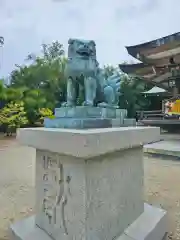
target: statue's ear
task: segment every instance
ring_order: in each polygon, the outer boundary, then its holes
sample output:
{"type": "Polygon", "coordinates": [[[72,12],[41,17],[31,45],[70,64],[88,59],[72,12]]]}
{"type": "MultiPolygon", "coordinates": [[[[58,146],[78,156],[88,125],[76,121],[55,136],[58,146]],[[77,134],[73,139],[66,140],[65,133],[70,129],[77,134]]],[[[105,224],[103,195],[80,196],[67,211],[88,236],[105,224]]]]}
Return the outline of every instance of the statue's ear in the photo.
{"type": "Polygon", "coordinates": [[[73,44],[74,43],[74,39],[69,38],[71,39],[68,40],[68,44],[73,44]]]}
{"type": "Polygon", "coordinates": [[[96,46],[95,42],[96,41],[92,40],[90,42],[92,45],[96,46]]]}

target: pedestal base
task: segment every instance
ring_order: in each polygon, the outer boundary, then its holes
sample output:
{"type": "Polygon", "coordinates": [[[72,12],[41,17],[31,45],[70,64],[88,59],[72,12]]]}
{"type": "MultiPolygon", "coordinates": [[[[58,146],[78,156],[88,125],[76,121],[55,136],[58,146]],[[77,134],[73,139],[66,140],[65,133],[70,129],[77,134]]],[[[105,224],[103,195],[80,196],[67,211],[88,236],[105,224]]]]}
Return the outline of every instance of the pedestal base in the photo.
{"type": "MultiPolygon", "coordinates": [[[[148,205],[149,204],[144,204],[144,212],[126,229],[125,230],[123,234],[116,239],[121,240],[162,240],[166,234],[167,232],[167,214],[164,210],[148,205]]],[[[11,226],[11,239],[14,240],[51,240],[53,239],[42,230],[36,226],[35,225],[35,218],[34,216],[25,219],[12,225],[11,226]]]]}
{"type": "Polygon", "coordinates": [[[127,116],[127,110],[125,109],[108,108],[100,107],[80,106],[76,106],[78,107],[66,107],[56,108],[55,111],[55,118],[53,119],[45,118],[44,121],[44,127],[47,128],[54,128],[81,129],[102,128],[118,127],[125,126],[136,126],[136,120],[134,119],[125,119],[127,116]]]}
{"type": "Polygon", "coordinates": [[[50,119],[46,118],[44,121],[44,126],[47,128],[54,128],[81,129],[101,128],[119,127],[136,126],[136,120],[134,119],[124,119],[124,122],[122,118],[106,119],[99,119],[101,118],[94,119],[96,118],[82,119],[64,118],[60,118],[50,119]]]}
{"type": "Polygon", "coordinates": [[[68,118],[64,117],[66,118],[62,118],[48,119],[47,117],[44,121],[44,126],[47,128],[61,128],[66,129],[64,128],[71,129],[83,129],[100,128],[107,128],[112,127],[111,119],[89,118],[84,119],[76,118],[77,119],[72,118],[68,118]]]}
{"type": "Polygon", "coordinates": [[[136,119],[133,118],[129,119],[125,118],[123,121],[123,126],[125,127],[132,126],[136,126],[136,119]]]}

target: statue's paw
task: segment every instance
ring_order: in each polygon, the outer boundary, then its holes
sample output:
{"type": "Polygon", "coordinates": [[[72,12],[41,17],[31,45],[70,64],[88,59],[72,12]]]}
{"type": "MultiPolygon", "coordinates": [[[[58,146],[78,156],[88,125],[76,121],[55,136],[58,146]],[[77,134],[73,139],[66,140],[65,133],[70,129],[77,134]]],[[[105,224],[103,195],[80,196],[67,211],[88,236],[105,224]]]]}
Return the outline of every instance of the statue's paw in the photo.
{"type": "Polygon", "coordinates": [[[111,106],[116,109],[119,109],[119,107],[120,106],[116,105],[111,106]]]}
{"type": "Polygon", "coordinates": [[[84,101],[82,105],[85,106],[93,106],[93,103],[86,101],[84,101]]]}
{"type": "Polygon", "coordinates": [[[60,105],[63,107],[73,107],[75,106],[71,103],[65,102],[60,105]]]}
{"type": "Polygon", "coordinates": [[[62,107],[66,107],[67,106],[67,102],[63,102],[61,105],[62,107]]]}
{"type": "Polygon", "coordinates": [[[105,107],[103,108],[109,107],[109,104],[105,103],[107,102],[103,102],[96,105],[99,107],[105,107]]]}

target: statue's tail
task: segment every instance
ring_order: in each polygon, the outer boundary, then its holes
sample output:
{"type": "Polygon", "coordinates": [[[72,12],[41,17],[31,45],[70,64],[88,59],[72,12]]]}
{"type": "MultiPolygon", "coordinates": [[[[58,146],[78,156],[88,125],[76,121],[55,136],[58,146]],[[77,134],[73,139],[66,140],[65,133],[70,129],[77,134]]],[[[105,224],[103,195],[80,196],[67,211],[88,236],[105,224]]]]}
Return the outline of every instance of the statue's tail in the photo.
{"type": "Polygon", "coordinates": [[[115,74],[113,75],[109,77],[108,77],[107,81],[108,85],[112,87],[116,93],[120,93],[121,83],[121,78],[119,74],[115,74]]]}

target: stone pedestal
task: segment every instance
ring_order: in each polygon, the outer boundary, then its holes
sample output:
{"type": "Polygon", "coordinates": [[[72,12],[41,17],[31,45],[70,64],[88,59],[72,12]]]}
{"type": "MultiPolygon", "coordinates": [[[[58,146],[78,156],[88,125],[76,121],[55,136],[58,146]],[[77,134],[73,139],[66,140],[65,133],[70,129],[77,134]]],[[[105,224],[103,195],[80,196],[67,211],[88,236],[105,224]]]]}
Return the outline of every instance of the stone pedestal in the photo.
{"type": "Polygon", "coordinates": [[[135,126],[136,124],[136,120],[134,119],[130,119],[129,122],[127,118],[124,122],[124,120],[127,116],[127,110],[125,109],[108,108],[100,107],[81,106],[78,106],[74,107],[66,107],[56,108],[55,111],[55,118],[53,119],[45,118],[44,122],[44,126],[47,128],[56,128],[77,129],[83,129],[100,128],[104,128],[126,126],[124,127],[131,126],[135,126]]]}
{"type": "Polygon", "coordinates": [[[129,119],[125,118],[123,122],[123,126],[125,127],[132,126],[136,126],[136,119],[130,118],[129,119]]]}
{"type": "Polygon", "coordinates": [[[24,220],[11,226],[14,238],[12,239],[35,240],[43,239],[48,240],[52,239],[57,240],[63,239],[72,240],[76,239],[81,240],[111,240],[118,237],[119,239],[154,239],[158,240],[162,239],[166,231],[165,218],[166,214],[163,210],[144,205],[143,200],[143,153],[142,148],[144,143],[151,142],[160,139],[160,132],[159,128],[135,127],[127,128],[118,128],[83,130],[49,129],[42,128],[30,129],[21,129],[18,133],[18,139],[22,144],[36,148],[36,216],[24,220]]]}
{"type": "MultiPolygon", "coordinates": [[[[93,107],[88,106],[78,106],[74,107],[66,107],[56,108],[55,111],[55,117],[60,118],[82,118],[116,118],[116,109],[114,108],[93,107]]],[[[118,110],[120,110],[119,108],[118,110]]]]}

